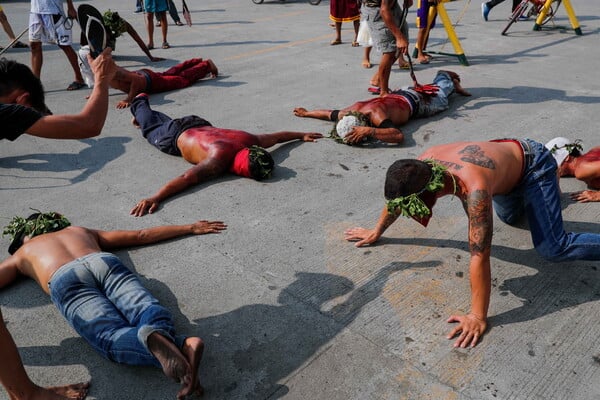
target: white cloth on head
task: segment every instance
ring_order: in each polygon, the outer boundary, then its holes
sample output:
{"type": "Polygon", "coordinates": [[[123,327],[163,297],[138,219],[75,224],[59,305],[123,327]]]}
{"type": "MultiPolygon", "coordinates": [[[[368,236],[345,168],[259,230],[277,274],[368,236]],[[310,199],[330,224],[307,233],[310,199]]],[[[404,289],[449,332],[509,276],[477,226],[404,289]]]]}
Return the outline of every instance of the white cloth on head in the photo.
{"type": "Polygon", "coordinates": [[[563,137],[556,137],[544,145],[552,154],[559,168],[569,154],[569,152],[566,147],[567,145],[571,145],[575,143],[575,142],[567,138],[563,137]]]}
{"type": "Polygon", "coordinates": [[[355,126],[361,126],[359,119],[355,116],[351,115],[346,115],[340,120],[338,122],[336,126],[336,131],[339,137],[340,136],[343,140],[347,134],[350,133],[355,126]]]}

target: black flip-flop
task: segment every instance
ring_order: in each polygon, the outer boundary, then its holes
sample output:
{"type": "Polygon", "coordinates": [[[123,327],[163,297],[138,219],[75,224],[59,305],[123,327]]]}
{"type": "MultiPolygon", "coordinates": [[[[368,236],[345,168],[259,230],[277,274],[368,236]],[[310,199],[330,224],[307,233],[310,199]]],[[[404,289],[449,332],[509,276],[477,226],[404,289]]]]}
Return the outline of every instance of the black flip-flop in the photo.
{"type": "Polygon", "coordinates": [[[90,49],[90,53],[93,58],[97,57],[107,46],[107,33],[103,21],[102,14],[94,7],[88,4],[80,4],[77,11],[78,15],[78,20],[81,28],[87,39],[90,49]]]}

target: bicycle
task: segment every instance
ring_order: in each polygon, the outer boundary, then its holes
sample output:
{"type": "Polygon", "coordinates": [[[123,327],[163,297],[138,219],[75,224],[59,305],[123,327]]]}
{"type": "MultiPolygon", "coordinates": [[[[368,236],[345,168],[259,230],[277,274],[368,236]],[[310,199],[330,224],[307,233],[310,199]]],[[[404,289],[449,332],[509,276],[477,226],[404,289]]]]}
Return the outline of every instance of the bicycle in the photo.
{"type": "MultiPolygon", "coordinates": [[[[504,29],[501,34],[506,36],[506,33],[512,24],[517,22],[520,19],[524,18],[528,19],[533,16],[537,17],[540,13],[546,2],[545,0],[522,0],[513,12],[506,27],[504,29]]],[[[543,25],[552,20],[561,3],[561,0],[553,0],[547,13],[540,25],[543,25]]]]}
{"type": "MultiPolygon", "coordinates": [[[[316,5],[320,4],[321,0],[308,0],[308,2],[312,5],[316,5]]],[[[259,4],[263,3],[264,0],[252,0],[254,4],[259,4]]],[[[282,1],[286,1],[284,0],[279,0],[282,1]]]]}

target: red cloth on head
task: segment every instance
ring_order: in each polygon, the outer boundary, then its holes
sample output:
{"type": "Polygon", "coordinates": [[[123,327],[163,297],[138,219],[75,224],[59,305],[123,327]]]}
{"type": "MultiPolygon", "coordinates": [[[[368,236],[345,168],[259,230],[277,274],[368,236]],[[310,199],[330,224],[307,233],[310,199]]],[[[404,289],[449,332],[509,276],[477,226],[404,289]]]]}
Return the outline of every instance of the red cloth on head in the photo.
{"type": "Polygon", "coordinates": [[[251,177],[250,170],[250,156],[249,158],[250,148],[244,148],[238,152],[235,156],[231,167],[229,171],[237,175],[247,177],[251,177]]]}

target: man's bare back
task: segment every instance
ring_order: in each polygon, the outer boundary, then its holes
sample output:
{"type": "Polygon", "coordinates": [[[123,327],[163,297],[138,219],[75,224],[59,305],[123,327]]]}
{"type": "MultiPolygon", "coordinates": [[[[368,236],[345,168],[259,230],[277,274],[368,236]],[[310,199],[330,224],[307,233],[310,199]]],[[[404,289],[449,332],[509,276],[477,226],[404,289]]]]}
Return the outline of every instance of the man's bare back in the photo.
{"type": "Polygon", "coordinates": [[[514,142],[458,142],[436,146],[428,149],[417,158],[422,160],[429,158],[434,159],[444,164],[459,181],[469,190],[476,188],[487,188],[489,195],[504,194],[512,190],[519,182],[522,174],[523,158],[522,150],[519,144],[514,142]]]}
{"type": "MultiPolygon", "coordinates": [[[[25,237],[21,246],[12,256],[0,263],[0,288],[10,284],[20,274],[30,277],[36,280],[45,293],[50,294],[49,283],[55,273],[65,265],[81,257],[116,248],[149,244],[186,235],[196,235],[219,232],[227,228],[221,221],[198,221],[193,224],[161,226],[139,230],[115,231],[102,231],[73,226],[69,226],[55,232],[41,234],[32,238],[25,237]]],[[[203,390],[197,378],[197,372],[204,346],[203,341],[197,337],[188,337],[184,339],[182,347],[178,348],[173,342],[158,332],[152,332],[148,338],[148,347],[153,356],[158,360],[165,374],[183,385],[177,395],[178,400],[195,393],[201,394],[203,390]]],[[[42,390],[47,399],[83,398],[87,392],[88,384],[80,384],[42,390]]],[[[99,292],[95,296],[100,298],[104,296],[99,292]]]]}
{"type": "Polygon", "coordinates": [[[26,240],[23,246],[12,256],[17,258],[18,268],[19,272],[24,275],[36,280],[44,292],[49,294],[48,283],[54,273],[64,265],[71,261],[89,254],[101,251],[98,237],[94,231],[80,227],[71,226],[56,232],[49,233],[26,240]]]}
{"type": "Polygon", "coordinates": [[[212,154],[219,153],[219,159],[225,163],[229,164],[237,152],[246,147],[259,144],[259,140],[257,136],[244,131],[227,129],[210,126],[203,126],[189,129],[185,131],[178,137],[177,146],[181,152],[184,159],[193,164],[197,164],[207,158],[212,154]]]}

